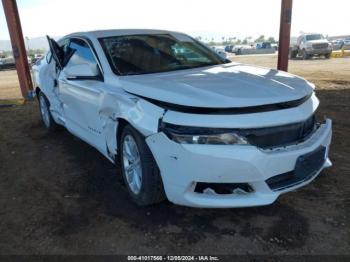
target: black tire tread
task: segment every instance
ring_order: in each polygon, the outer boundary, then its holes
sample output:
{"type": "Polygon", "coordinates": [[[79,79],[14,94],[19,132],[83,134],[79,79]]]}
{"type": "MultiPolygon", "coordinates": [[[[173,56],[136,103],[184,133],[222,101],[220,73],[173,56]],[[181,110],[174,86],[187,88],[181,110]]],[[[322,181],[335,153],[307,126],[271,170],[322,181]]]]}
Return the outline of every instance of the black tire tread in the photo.
{"type": "Polygon", "coordinates": [[[161,202],[165,199],[165,194],[161,177],[159,169],[150,150],[145,142],[144,137],[136,130],[130,125],[126,125],[122,131],[121,139],[120,144],[120,148],[122,149],[122,143],[123,139],[127,134],[131,134],[134,138],[139,150],[141,159],[141,163],[143,175],[143,179],[141,191],[137,196],[129,190],[124,173],[122,162],[122,150],[120,152],[120,160],[123,177],[124,180],[129,193],[135,203],[141,206],[145,206],[150,205],[161,202]]]}

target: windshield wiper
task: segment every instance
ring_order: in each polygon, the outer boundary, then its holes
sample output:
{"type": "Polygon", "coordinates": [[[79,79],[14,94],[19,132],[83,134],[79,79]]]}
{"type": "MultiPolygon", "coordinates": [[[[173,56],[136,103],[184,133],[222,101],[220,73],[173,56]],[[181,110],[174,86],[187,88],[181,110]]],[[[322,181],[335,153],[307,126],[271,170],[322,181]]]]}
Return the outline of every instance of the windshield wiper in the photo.
{"type": "Polygon", "coordinates": [[[192,65],[183,65],[180,67],[178,68],[182,69],[186,69],[197,68],[211,66],[218,65],[218,63],[211,63],[207,62],[209,63],[203,63],[192,65]]]}

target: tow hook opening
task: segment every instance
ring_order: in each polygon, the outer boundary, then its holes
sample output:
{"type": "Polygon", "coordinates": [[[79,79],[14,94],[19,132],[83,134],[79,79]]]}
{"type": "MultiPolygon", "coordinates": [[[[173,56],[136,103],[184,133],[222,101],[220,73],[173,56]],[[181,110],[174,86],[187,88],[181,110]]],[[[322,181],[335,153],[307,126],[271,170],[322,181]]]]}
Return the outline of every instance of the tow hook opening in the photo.
{"type": "Polygon", "coordinates": [[[207,183],[197,182],[195,188],[194,192],[198,193],[216,195],[221,195],[240,194],[248,194],[254,192],[254,189],[247,183],[207,183]]]}

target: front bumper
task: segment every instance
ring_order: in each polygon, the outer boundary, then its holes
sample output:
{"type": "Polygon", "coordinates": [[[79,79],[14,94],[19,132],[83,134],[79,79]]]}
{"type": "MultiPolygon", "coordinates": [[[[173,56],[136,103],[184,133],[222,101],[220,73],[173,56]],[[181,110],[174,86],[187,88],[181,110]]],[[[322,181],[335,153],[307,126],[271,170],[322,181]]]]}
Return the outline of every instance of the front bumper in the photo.
{"type": "Polygon", "coordinates": [[[332,132],[332,125],[331,120],[326,120],[305,142],[287,147],[268,150],[263,150],[253,146],[239,145],[228,146],[224,145],[186,145],[173,142],[163,132],[147,137],[146,141],[152,152],[160,169],[164,187],[168,200],[176,204],[195,207],[214,207],[218,208],[260,206],[273,203],[280,194],[290,191],[308,184],[321,172],[323,168],[331,166],[328,155],[332,132]],[[272,191],[265,181],[270,178],[294,170],[296,162],[299,157],[315,150],[321,146],[326,147],[325,156],[326,160],[323,165],[316,173],[304,180],[278,191],[272,191]],[[196,183],[248,183],[254,192],[225,194],[201,193],[195,192],[196,183]]]}
{"type": "Polygon", "coordinates": [[[312,49],[306,49],[307,54],[310,55],[326,55],[332,53],[332,49],[330,48],[320,49],[316,49],[310,48],[312,49]]]}

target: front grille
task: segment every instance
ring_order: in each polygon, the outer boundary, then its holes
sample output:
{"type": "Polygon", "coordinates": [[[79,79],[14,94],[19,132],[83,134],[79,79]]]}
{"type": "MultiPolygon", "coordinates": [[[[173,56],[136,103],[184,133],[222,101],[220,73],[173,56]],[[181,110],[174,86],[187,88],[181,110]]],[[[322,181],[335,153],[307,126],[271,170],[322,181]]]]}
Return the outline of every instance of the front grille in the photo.
{"type": "Polygon", "coordinates": [[[322,146],[312,152],[301,156],[297,159],[294,171],[287,172],[270,178],[265,181],[267,183],[271,190],[275,191],[279,191],[296,185],[306,181],[310,179],[317,174],[317,172],[321,169],[325,162],[326,148],[322,146]]]}
{"type": "Polygon", "coordinates": [[[240,133],[248,139],[249,143],[258,147],[265,149],[278,147],[285,146],[303,141],[311,134],[315,127],[315,116],[313,115],[309,118],[303,122],[281,126],[264,128],[252,129],[247,129],[240,133]]]}
{"type": "Polygon", "coordinates": [[[314,44],[312,45],[313,49],[324,49],[328,47],[328,43],[320,43],[318,44],[314,44]]]}

